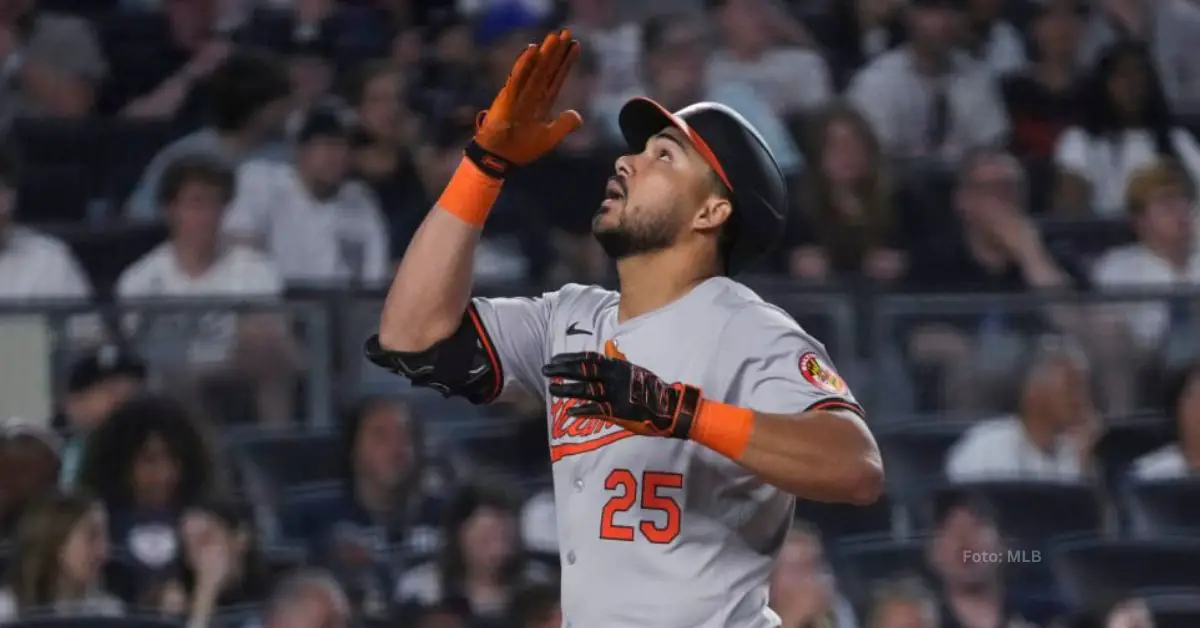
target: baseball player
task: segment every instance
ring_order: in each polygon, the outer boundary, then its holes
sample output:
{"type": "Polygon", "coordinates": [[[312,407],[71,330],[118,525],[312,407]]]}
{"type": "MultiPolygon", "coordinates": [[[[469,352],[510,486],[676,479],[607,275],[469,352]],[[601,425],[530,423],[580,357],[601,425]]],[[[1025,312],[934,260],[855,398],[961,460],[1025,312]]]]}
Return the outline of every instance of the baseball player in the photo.
{"type": "Polygon", "coordinates": [[[552,117],[550,108],[580,48],[565,29],[524,50],[491,107],[482,116],[461,164],[404,255],[382,314],[379,334],[366,342],[369,359],[423,386],[487,404],[513,388],[540,394],[547,405],[562,568],[562,605],[566,626],[671,628],[779,626],[779,619],[768,607],[766,580],[793,517],[794,497],[867,505],[882,491],[882,468],[877,447],[847,386],[834,370],[823,347],[786,314],[729,277],[770,247],[783,226],[786,197],[784,180],[761,136],[732,109],[704,102],[672,114],[648,99],[634,99],[620,111],[620,124],[631,153],[618,159],[603,202],[593,220],[594,235],[617,264],[621,291],[572,284],[537,298],[470,299],[472,260],[483,223],[508,173],[548,152],[582,122],[573,110],[552,117]]]}

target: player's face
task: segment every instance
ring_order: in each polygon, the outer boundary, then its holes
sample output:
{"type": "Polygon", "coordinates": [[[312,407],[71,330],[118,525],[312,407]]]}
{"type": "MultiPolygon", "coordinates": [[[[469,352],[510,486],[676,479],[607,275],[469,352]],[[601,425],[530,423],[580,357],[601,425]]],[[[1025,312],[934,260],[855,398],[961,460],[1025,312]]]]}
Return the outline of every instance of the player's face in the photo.
{"type": "Polygon", "coordinates": [[[610,180],[606,189],[606,196],[592,222],[593,233],[610,258],[617,259],[661,250],[672,246],[689,228],[695,215],[695,209],[705,203],[711,195],[709,167],[693,149],[682,133],[674,129],[668,129],[651,138],[641,153],[621,156],[616,163],[615,174],[610,180]]]}

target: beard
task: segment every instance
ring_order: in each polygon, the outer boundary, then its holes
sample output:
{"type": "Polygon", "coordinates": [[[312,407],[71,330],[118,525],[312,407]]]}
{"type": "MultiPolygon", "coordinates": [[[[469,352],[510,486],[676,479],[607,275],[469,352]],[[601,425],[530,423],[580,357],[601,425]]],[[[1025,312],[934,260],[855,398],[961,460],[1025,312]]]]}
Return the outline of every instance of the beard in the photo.
{"type": "Polygon", "coordinates": [[[622,219],[614,226],[602,226],[598,224],[601,216],[597,217],[592,229],[593,235],[608,257],[615,261],[634,256],[658,251],[668,248],[674,243],[677,230],[670,224],[668,211],[663,214],[644,220],[627,221],[622,219]]]}

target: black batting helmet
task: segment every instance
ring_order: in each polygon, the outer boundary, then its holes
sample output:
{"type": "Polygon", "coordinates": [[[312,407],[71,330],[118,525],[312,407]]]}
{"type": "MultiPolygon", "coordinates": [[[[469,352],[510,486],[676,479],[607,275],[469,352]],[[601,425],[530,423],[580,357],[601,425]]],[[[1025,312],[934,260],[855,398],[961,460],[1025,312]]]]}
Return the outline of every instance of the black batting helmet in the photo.
{"type": "Polygon", "coordinates": [[[623,136],[631,150],[640,152],[651,137],[669,127],[674,127],[686,135],[694,147],[730,191],[733,210],[736,215],[735,231],[726,267],[727,274],[734,275],[763,254],[772,249],[784,230],[787,210],[787,193],[784,177],[771,151],[758,131],[733,109],[719,103],[703,102],[691,105],[673,114],[652,100],[644,98],[634,98],[624,105],[619,114],[619,123],[623,136]]]}

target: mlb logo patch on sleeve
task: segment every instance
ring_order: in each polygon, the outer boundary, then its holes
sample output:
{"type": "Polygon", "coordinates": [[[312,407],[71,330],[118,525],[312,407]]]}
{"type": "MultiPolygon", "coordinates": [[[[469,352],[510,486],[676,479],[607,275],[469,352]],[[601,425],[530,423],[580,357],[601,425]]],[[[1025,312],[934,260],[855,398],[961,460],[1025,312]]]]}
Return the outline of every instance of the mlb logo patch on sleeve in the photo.
{"type": "Polygon", "coordinates": [[[799,368],[804,378],[811,384],[821,390],[834,394],[845,394],[848,389],[843,379],[814,352],[806,352],[799,358],[799,368]]]}

